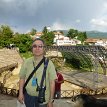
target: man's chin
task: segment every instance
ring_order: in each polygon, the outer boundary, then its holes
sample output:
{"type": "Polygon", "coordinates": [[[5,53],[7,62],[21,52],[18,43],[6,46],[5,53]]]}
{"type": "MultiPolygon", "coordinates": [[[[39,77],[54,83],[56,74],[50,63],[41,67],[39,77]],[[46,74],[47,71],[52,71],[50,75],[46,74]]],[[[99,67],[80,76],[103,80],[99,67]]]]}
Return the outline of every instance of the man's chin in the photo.
{"type": "Polygon", "coordinates": [[[34,56],[38,57],[42,57],[44,55],[42,54],[36,54],[38,53],[34,54],[34,56]]]}

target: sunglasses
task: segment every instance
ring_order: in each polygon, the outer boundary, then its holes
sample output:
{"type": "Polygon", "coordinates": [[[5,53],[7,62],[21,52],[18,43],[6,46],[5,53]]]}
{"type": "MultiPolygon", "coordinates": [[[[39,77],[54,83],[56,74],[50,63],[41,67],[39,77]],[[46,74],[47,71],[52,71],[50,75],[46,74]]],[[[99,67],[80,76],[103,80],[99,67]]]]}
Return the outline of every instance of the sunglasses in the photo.
{"type": "Polygon", "coordinates": [[[45,46],[39,45],[34,45],[31,47],[36,48],[43,48],[45,46]]]}

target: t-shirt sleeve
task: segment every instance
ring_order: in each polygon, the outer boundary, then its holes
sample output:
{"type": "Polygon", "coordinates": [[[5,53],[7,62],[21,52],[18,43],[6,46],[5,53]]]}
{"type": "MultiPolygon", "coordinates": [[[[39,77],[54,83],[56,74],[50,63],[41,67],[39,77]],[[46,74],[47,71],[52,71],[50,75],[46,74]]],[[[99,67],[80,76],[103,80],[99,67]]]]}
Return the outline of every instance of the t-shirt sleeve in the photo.
{"type": "Polygon", "coordinates": [[[22,65],[19,73],[19,77],[20,79],[24,79],[26,76],[26,70],[27,72],[26,64],[26,60],[25,60],[22,65]]]}
{"type": "Polygon", "coordinates": [[[54,64],[53,63],[50,59],[48,65],[49,80],[52,81],[58,78],[57,77],[57,76],[54,64]]]}

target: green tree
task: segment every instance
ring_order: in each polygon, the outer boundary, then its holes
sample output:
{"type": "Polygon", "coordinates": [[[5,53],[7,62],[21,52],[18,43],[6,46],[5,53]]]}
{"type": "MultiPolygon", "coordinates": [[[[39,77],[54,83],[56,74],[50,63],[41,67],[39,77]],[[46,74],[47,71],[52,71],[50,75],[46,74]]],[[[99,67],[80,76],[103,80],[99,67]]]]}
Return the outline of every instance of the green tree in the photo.
{"type": "Polygon", "coordinates": [[[0,46],[3,47],[4,47],[10,44],[11,42],[12,44],[11,39],[12,38],[14,37],[13,32],[9,26],[5,25],[1,25],[0,30],[0,46]]]}
{"type": "Polygon", "coordinates": [[[55,36],[53,32],[49,32],[44,34],[40,37],[45,41],[46,45],[48,45],[49,46],[53,44],[53,40],[55,36]]]}
{"type": "Polygon", "coordinates": [[[82,43],[87,39],[87,35],[86,32],[79,32],[77,39],[81,41],[82,43]]]}
{"type": "Polygon", "coordinates": [[[74,38],[78,35],[78,30],[70,29],[67,34],[68,37],[73,39],[74,38]]]}
{"type": "Polygon", "coordinates": [[[16,34],[13,40],[14,44],[16,44],[17,47],[19,47],[19,51],[22,53],[32,50],[31,49],[32,40],[30,36],[26,34],[16,34]]]}
{"type": "Polygon", "coordinates": [[[71,67],[79,69],[83,69],[86,70],[91,71],[92,67],[93,67],[91,59],[89,55],[84,55],[84,54],[80,52],[79,53],[75,53],[71,52],[73,53],[69,52],[62,52],[63,57],[66,59],[66,63],[68,63],[71,67]]]}
{"type": "Polygon", "coordinates": [[[36,34],[37,30],[33,28],[32,28],[30,33],[32,36],[36,34]]]}
{"type": "Polygon", "coordinates": [[[6,39],[11,38],[13,37],[13,32],[10,27],[5,25],[1,25],[0,31],[3,37],[4,36],[6,39]]]}
{"type": "Polygon", "coordinates": [[[42,33],[45,34],[49,33],[48,32],[46,25],[43,29],[42,33]]]}
{"type": "Polygon", "coordinates": [[[13,35],[13,31],[11,30],[9,26],[3,25],[0,27],[0,48],[3,47],[4,47],[10,44],[15,44],[17,48],[18,47],[19,47],[19,51],[22,53],[27,52],[31,50],[31,46],[32,40],[30,36],[26,34],[22,34],[16,33],[13,35]]]}

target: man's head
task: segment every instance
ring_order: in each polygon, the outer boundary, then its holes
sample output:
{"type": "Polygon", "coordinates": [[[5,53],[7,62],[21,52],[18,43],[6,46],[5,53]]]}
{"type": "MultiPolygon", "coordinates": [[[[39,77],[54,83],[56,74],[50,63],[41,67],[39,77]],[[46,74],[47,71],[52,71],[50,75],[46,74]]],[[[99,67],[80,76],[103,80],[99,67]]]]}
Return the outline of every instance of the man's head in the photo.
{"type": "Polygon", "coordinates": [[[37,38],[33,41],[32,46],[32,52],[34,56],[43,56],[44,55],[44,51],[45,49],[44,48],[45,44],[43,40],[39,38],[37,38]]]}

